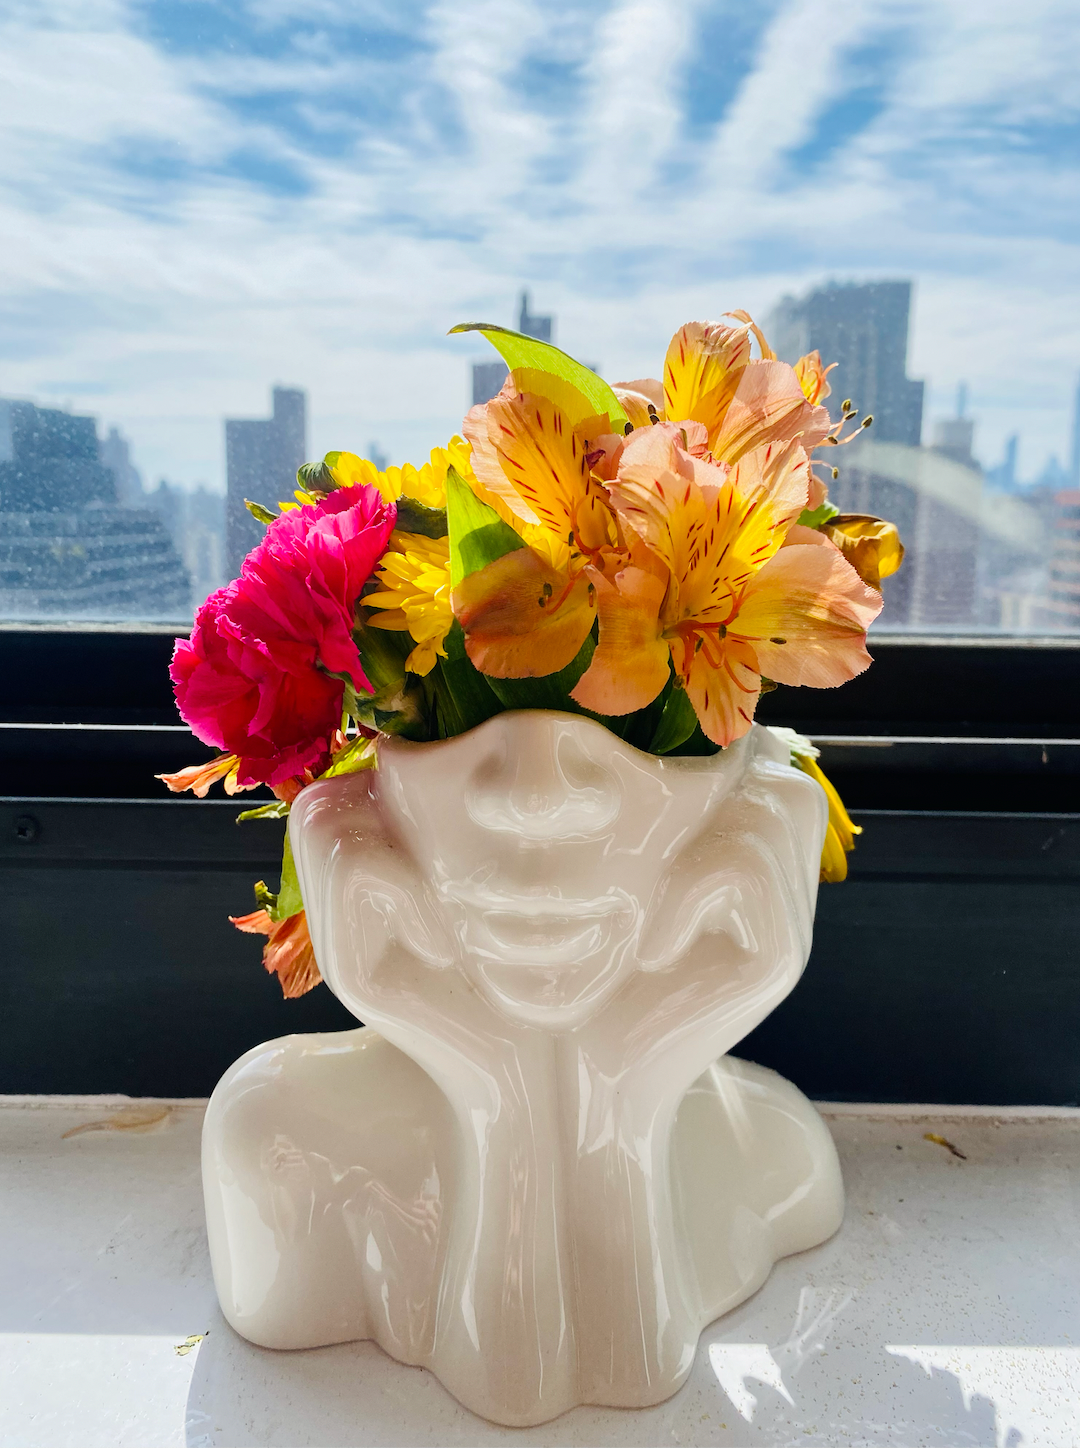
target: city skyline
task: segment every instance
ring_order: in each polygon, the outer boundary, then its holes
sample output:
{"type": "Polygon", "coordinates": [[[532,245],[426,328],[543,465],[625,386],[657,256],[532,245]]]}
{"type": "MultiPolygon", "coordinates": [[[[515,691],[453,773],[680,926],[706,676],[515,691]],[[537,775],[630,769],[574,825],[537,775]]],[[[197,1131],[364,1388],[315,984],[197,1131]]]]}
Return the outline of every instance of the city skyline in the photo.
{"type": "MultiPolygon", "coordinates": [[[[1023,493],[1041,486],[1080,486],[1080,364],[1072,372],[1074,384],[1064,406],[1060,449],[1038,456],[1019,433],[1005,434],[995,455],[987,451],[977,404],[965,378],[959,378],[950,396],[939,396],[936,409],[925,399],[922,404],[921,445],[932,447],[935,427],[955,419],[957,394],[964,396],[963,414],[973,430],[972,456],[992,486],[1023,493]]],[[[479,375],[493,378],[502,367],[494,353],[461,357],[462,412],[445,433],[435,429],[408,455],[390,442],[395,430],[392,424],[380,430],[378,418],[358,416],[347,438],[319,410],[317,397],[302,381],[296,389],[304,394],[307,407],[305,435],[314,438],[305,460],[313,460],[335,448],[367,455],[374,448],[388,463],[421,465],[431,447],[443,445],[451,433],[460,431],[461,420],[476,398],[477,367],[488,369],[479,375]],[[363,446],[356,441],[361,434],[370,440],[363,446]]],[[[121,430],[104,408],[93,414],[102,427],[121,437],[127,448],[124,461],[136,469],[145,487],[156,472],[158,483],[190,492],[205,488],[224,497],[228,494],[227,450],[221,425],[228,421],[224,411],[206,421],[222,437],[219,465],[197,476],[185,477],[177,466],[155,470],[142,466],[140,437],[121,430]]],[[[916,289],[908,279],[882,278],[862,282],[829,278],[805,289],[801,296],[782,295],[759,316],[764,327],[776,331],[785,305],[824,293],[836,294],[901,285],[916,289]]],[[[514,305],[490,320],[516,325],[531,303],[533,289],[524,287],[517,290],[514,305]]],[[[291,390],[268,378],[251,385],[256,397],[248,412],[263,412],[267,394],[291,390]]],[[[0,390],[5,399],[58,408],[76,417],[86,414],[70,398],[60,404],[31,397],[16,399],[0,390]]],[[[552,316],[537,313],[528,320],[551,326],[552,316]]],[[[769,337],[785,357],[784,333],[769,337]]],[[[909,323],[908,359],[914,350],[913,324],[909,323]]],[[[655,369],[658,373],[664,349],[660,346],[655,369]]],[[[603,371],[609,380],[618,380],[615,371],[603,371]]],[[[880,410],[880,404],[873,403],[863,411],[880,410]]],[[[932,395],[927,378],[924,399],[932,395]]],[[[823,354],[826,363],[837,359],[823,354]]],[[[632,375],[626,368],[619,376],[632,375]]]]}
{"type": "Polygon", "coordinates": [[[508,317],[521,281],[531,282],[539,308],[560,317],[560,342],[574,355],[601,358],[608,377],[656,373],[665,341],[682,321],[741,306],[762,318],[780,298],[835,279],[915,278],[910,376],[928,380],[927,416],[948,414],[958,381],[967,381],[983,459],[994,463],[1018,432],[1020,476],[1036,476],[1051,452],[1065,461],[1079,344],[1080,242],[1076,235],[1075,77],[1080,71],[1080,32],[1069,0],[1034,0],[1021,12],[1000,0],[851,0],[766,0],[752,8],[720,0],[460,0],[364,0],[273,0],[46,0],[8,7],[0,21],[0,62],[8,104],[0,121],[0,224],[9,240],[0,287],[0,393],[91,407],[130,437],[145,475],[222,486],[219,417],[257,415],[268,385],[298,379],[313,397],[313,449],[377,438],[393,458],[414,458],[461,423],[463,370],[484,351],[445,331],[457,321],[508,317]]]}

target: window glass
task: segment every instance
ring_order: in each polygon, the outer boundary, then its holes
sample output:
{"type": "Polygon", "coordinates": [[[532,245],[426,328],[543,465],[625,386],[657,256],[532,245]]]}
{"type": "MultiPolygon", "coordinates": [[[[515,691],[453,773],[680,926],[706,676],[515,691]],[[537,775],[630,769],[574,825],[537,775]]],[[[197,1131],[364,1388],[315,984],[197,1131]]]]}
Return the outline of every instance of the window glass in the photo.
{"type": "Polygon", "coordinates": [[[908,551],[904,569],[886,581],[881,631],[1080,633],[1080,270],[1077,265],[1080,36],[1074,0],[851,0],[608,0],[10,0],[0,11],[0,203],[5,241],[0,283],[0,619],[180,621],[232,574],[260,531],[243,503],[288,497],[297,464],[333,448],[414,464],[459,430],[464,409],[498,389],[504,372],[474,338],[444,335],[456,321],[489,320],[545,334],[612,380],[658,375],[668,338],[681,322],[747,307],[788,361],[816,348],[835,367],[830,407],[849,397],[874,426],[837,454],[833,499],[844,511],[878,513],[898,522],[908,551]]]}

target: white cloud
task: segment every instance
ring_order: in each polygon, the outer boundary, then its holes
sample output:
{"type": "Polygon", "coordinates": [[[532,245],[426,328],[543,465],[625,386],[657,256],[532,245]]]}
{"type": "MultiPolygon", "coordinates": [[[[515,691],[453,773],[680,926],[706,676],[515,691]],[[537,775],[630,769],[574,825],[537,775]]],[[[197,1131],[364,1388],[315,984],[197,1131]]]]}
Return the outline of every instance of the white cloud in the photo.
{"type": "Polygon", "coordinates": [[[250,50],[168,45],[151,37],[136,8],[103,0],[8,6],[1,26],[0,228],[7,239],[0,289],[0,393],[57,398],[65,386],[129,432],[147,471],[221,483],[221,417],[263,413],[273,382],[297,382],[310,390],[316,446],[390,443],[397,458],[434,444],[462,415],[474,342],[442,336],[459,319],[508,320],[518,286],[532,283],[535,303],[558,314],[560,343],[624,376],[656,371],[668,336],[680,321],[743,304],[763,314],[779,294],[834,276],[911,275],[917,282],[911,370],[945,397],[961,377],[969,382],[987,456],[1018,426],[1033,467],[1065,443],[1068,396],[1079,357],[1080,247],[1074,239],[1078,160],[1053,139],[1075,115],[1080,45],[1069,0],[1032,0],[1024,9],[983,1],[789,0],[765,30],[756,56],[713,131],[688,139],[689,81],[701,24],[717,0],[449,0],[411,6],[252,0],[250,50]],[[877,113],[811,172],[793,173],[789,160],[851,83],[849,57],[867,43],[895,43],[877,113]],[[268,185],[260,166],[296,178],[296,190],[268,185]],[[368,17],[380,42],[360,46],[353,29],[368,17]]]}

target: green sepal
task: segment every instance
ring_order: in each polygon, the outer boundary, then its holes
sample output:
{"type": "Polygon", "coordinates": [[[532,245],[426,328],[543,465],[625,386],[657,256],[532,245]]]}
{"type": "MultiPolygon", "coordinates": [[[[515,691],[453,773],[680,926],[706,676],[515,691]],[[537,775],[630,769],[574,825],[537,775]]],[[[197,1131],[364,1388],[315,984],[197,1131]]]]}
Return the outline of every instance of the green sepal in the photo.
{"type": "Polygon", "coordinates": [[[797,521],[798,525],[816,529],[827,523],[833,518],[839,515],[840,509],[827,500],[814,510],[804,509],[797,521]]]}
{"type": "Polygon", "coordinates": [[[270,891],[265,882],[260,880],[254,885],[254,893],[257,907],[264,910],[271,915],[276,906],[278,896],[270,891]]]}
{"type": "Polygon", "coordinates": [[[246,508],[257,521],[267,525],[273,523],[279,515],[274,513],[259,503],[244,498],[244,504],[246,508]]]}
{"type": "Polygon", "coordinates": [[[450,566],[451,586],[456,587],[465,577],[510,552],[526,546],[521,538],[490,506],[478,499],[454,468],[449,467],[446,478],[448,535],[450,540],[450,566]]]}
{"type": "Polygon", "coordinates": [[[289,810],[289,802],[277,799],[261,807],[241,811],[237,816],[237,822],[258,819],[278,819],[287,817],[289,810]]]}
{"type": "Polygon", "coordinates": [[[304,463],[297,470],[297,482],[303,490],[326,493],[336,490],[338,485],[332,474],[331,469],[337,462],[340,457],[340,450],[326,454],[323,460],[318,462],[304,463]]]}
{"type": "Polygon", "coordinates": [[[433,539],[440,539],[446,537],[448,533],[447,510],[429,507],[412,498],[401,496],[396,501],[397,512],[396,529],[404,532],[421,535],[433,539]]]}
{"type": "Polygon", "coordinates": [[[480,332],[501,354],[512,372],[522,369],[534,369],[550,374],[571,385],[586,398],[597,414],[609,416],[613,432],[623,433],[628,417],[608,383],[584,365],[551,344],[494,324],[472,323],[458,325],[450,329],[450,334],[480,332]]]}
{"type": "Polygon", "coordinates": [[[672,686],[668,694],[660,718],[648,747],[648,752],[658,755],[668,754],[684,745],[691,737],[698,726],[698,720],[690,699],[684,687],[672,686]]]}
{"type": "Polygon", "coordinates": [[[416,739],[429,738],[423,687],[406,671],[405,662],[415,643],[406,631],[365,627],[360,623],[353,634],[360,653],[362,667],[373,688],[370,694],[356,691],[346,682],[343,703],[344,713],[366,727],[381,732],[416,739]]]}

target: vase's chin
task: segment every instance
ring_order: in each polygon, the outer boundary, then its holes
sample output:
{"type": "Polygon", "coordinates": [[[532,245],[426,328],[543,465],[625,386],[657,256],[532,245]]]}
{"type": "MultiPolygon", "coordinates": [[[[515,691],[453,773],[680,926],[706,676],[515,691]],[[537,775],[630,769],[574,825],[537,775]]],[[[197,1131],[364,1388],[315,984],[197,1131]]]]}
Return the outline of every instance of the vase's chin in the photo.
{"type": "Polygon", "coordinates": [[[520,1023],[553,1030],[570,1029],[594,1012],[622,981],[625,971],[620,962],[607,960],[599,966],[522,962],[519,958],[511,961],[471,961],[468,970],[483,993],[503,1014],[520,1023]]]}

